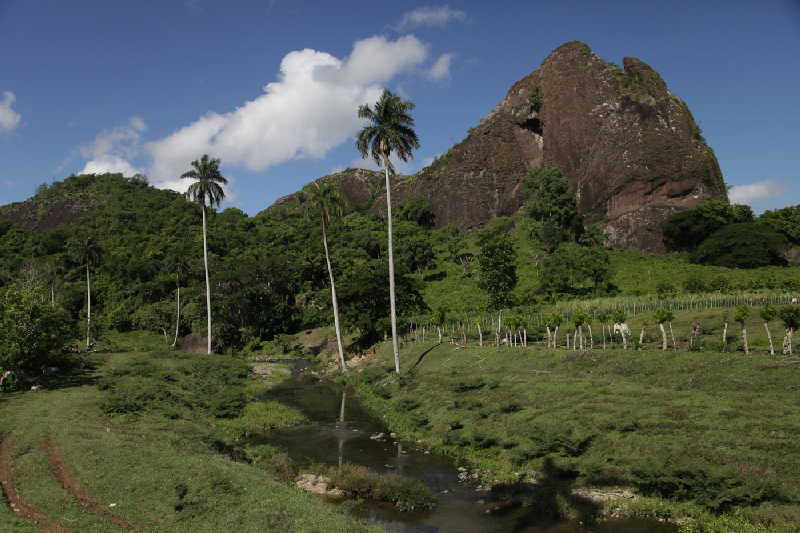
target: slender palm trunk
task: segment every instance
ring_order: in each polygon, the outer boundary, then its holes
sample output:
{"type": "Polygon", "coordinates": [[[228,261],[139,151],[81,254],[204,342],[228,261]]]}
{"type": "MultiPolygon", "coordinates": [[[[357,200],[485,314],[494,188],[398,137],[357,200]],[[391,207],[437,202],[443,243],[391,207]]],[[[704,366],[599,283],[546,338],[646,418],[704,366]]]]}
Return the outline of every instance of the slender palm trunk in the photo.
{"type": "Polygon", "coordinates": [[[343,347],[336,292],[334,275],[332,269],[327,241],[326,226],[325,220],[323,215],[322,226],[322,232],[325,255],[330,280],[332,304],[334,316],[334,322],[341,369],[342,373],[346,373],[347,369],[345,361],[343,347]]]}
{"type": "Polygon", "coordinates": [[[603,322],[603,324],[601,324],[602,330],[602,335],[603,348],[604,352],[606,349],[606,326],[603,322]]]}
{"type": "Polygon", "coordinates": [[[181,311],[180,302],[180,282],[179,277],[176,273],[176,322],[174,339],[172,345],[174,349],[176,346],[179,333],[180,317],[180,309],[181,311]]]}
{"type": "Polygon", "coordinates": [[[587,323],[587,327],[589,332],[589,350],[592,351],[593,349],[593,334],[591,326],[592,325],[587,323]]]}
{"type": "Polygon", "coordinates": [[[553,334],[553,347],[554,349],[557,348],[557,342],[559,326],[555,326],[553,334]]]}
{"type": "Polygon", "coordinates": [[[667,350],[668,347],[667,336],[663,323],[659,323],[659,327],[661,332],[662,338],[662,350],[667,350]]]}
{"type": "Polygon", "coordinates": [[[478,322],[477,327],[479,338],[479,346],[482,347],[483,347],[483,340],[482,331],[480,323],[479,324],[478,322]]]}
{"type": "Polygon", "coordinates": [[[392,218],[391,189],[389,173],[389,167],[388,154],[384,152],[383,157],[386,185],[387,214],[388,236],[389,286],[390,284],[390,318],[391,322],[393,351],[395,363],[395,369],[396,373],[400,374],[400,366],[399,349],[397,337],[396,311],[395,292],[395,284],[393,250],[392,231],[392,218]]]}
{"type": "Polygon", "coordinates": [[[207,353],[211,355],[212,339],[211,299],[210,286],[209,271],[208,266],[206,218],[206,209],[204,204],[201,204],[203,228],[203,249],[205,273],[206,293],[207,315],[207,353]]]}
{"type": "Polygon", "coordinates": [[[770,349],[770,355],[773,356],[775,355],[773,341],[769,327],[767,322],[764,322],[764,326],[768,337],[770,349]]]}
{"type": "Polygon", "coordinates": [[[91,320],[91,291],[90,272],[88,262],[86,268],[87,290],[87,319],[86,342],[86,347],[88,351],[90,344],[91,320]]]}

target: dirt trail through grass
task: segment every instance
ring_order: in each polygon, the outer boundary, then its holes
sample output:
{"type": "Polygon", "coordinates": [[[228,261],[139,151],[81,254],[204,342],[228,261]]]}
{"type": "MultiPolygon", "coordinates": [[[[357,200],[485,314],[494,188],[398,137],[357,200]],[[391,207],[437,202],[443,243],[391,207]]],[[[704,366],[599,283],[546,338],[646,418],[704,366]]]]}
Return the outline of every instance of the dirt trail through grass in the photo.
{"type": "Polygon", "coordinates": [[[35,524],[47,533],[69,533],[70,530],[61,526],[54,520],[44,514],[34,507],[26,503],[16,488],[13,480],[11,432],[0,436],[0,485],[11,509],[15,514],[35,524]]]}
{"type": "Polygon", "coordinates": [[[96,501],[88,492],[84,490],[71,474],[69,470],[64,463],[53,441],[45,441],[42,445],[42,449],[46,452],[51,469],[54,475],[59,481],[63,487],[76,501],[80,506],[100,515],[101,515],[123,530],[144,533],[142,529],[135,527],[116,516],[96,501]]]}

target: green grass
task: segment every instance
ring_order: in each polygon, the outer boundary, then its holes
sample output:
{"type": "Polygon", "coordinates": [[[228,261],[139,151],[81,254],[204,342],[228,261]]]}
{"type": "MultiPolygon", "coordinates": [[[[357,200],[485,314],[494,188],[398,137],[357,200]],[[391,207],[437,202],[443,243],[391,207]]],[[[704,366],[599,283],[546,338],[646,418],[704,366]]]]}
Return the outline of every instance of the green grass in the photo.
{"type": "MultiPolygon", "coordinates": [[[[334,508],[289,485],[275,481],[257,466],[233,461],[211,450],[217,438],[214,417],[199,406],[170,419],[170,412],[159,408],[144,409],[133,414],[107,415],[98,407],[109,393],[88,384],[64,389],[13,394],[0,398],[0,432],[13,431],[15,479],[27,501],[74,531],[117,531],[107,520],[78,506],[53,477],[40,446],[46,440],[54,441],[67,466],[80,484],[102,505],[115,503],[114,512],[128,522],[149,531],[205,532],[230,531],[367,531],[371,529],[342,515],[334,508]]],[[[184,360],[135,354],[112,354],[104,357],[103,374],[138,366],[145,367],[148,360],[156,367],[184,368],[184,360]]],[[[16,531],[18,522],[4,506],[0,506],[0,530],[16,531]]],[[[18,531],[27,531],[25,524],[18,531]]]]}
{"type": "Polygon", "coordinates": [[[800,527],[800,359],[772,358],[762,353],[746,357],[742,353],[597,350],[590,354],[540,348],[460,348],[446,344],[433,349],[412,372],[418,357],[432,344],[406,345],[403,350],[404,376],[398,381],[391,372],[390,350],[382,349],[378,358],[355,379],[366,404],[385,418],[391,429],[408,438],[420,439],[478,468],[487,481],[516,480],[542,470],[549,459],[580,486],[637,486],[641,492],[675,502],[684,501],[707,522],[712,512],[738,509],[748,522],[761,523],[775,531],[790,531],[800,527]]]}

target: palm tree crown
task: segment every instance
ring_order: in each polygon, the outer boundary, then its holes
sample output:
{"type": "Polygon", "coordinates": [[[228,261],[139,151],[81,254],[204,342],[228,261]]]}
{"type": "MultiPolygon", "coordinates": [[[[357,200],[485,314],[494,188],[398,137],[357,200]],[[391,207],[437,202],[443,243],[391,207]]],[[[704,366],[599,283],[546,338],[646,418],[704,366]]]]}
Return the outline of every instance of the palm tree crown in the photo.
{"type": "Polygon", "coordinates": [[[331,217],[334,215],[339,215],[343,212],[344,199],[336,186],[328,182],[321,182],[315,181],[303,189],[303,200],[308,200],[314,208],[319,209],[323,222],[326,226],[330,224],[331,217]]]}
{"type": "Polygon", "coordinates": [[[412,102],[403,100],[386,89],[373,107],[366,105],[359,106],[358,117],[370,121],[358,134],[356,144],[361,156],[366,159],[370,154],[378,165],[383,165],[385,161],[393,172],[391,165],[388,161],[389,154],[393,152],[402,160],[406,161],[412,157],[412,150],[420,147],[419,139],[413,129],[414,119],[409,115],[415,106],[412,102]]]}
{"type": "Polygon", "coordinates": [[[219,169],[220,159],[211,158],[205,153],[199,160],[195,160],[190,163],[193,169],[186,172],[179,177],[183,178],[194,179],[198,181],[191,184],[185,194],[188,199],[194,202],[199,203],[203,206],[213,207],[218,206],[225,197],[225,193],[220,184],[224,185],[228,183],[227,179],[222,176],[219,169]]]}

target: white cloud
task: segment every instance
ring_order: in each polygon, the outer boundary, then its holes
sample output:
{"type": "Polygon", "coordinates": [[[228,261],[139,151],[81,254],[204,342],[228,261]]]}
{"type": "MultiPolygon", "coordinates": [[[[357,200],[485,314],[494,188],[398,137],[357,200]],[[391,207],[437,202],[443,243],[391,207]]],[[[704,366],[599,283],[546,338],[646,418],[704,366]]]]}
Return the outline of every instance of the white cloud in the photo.
{"type": "Polygon", "coordinates": [[[16,97],[14,93],[10,91],[4,91],[0,103],[0,133],[9,132],[18,126],[22,116],[19,113],[12,109],[12,105],[15,101],[16,97]]]}
{"type": "Polygon", "coordinates": [[[397,28],[400,30],[405,30],[421,26],[442,26],[452,21],[457,21],[462,22],[466,20],[466,13],[460,10],[452,9],[446,5],[445,6],[435,7],[431,6],[418,8],[404,14],[397,28]]]}
{"type": "Polygon", "coordinates": [[[139,117],[131,117],[126,125],[103,131],[91,142],[80,148],[81,155],[88,160],[81,173],[121,173],[127,177],[142,172],[129,162],[141,152],[140,135],[146,128],[145,122],[139,117]]]}
{"type": "Polygon", "coordinates": [[[145,145],[154,160],[150,173],[156,186],[177,187],[176,178],[188,168],[188,163],[206,153],[213,157],[221,158],[223,165],[242,165],[255,172],[297,157],[321,158],[332,148],[352,137],[363,123],[356,115],[357,106],[376,101],[384,84],[399,74],[423,64],[428,56],[428,46],[409,34],[392,41],[382,37],[373,37],[356,42],[349,57],[343,60],[326,53],[308,49],[290,52],[282,59],[278,81],[265,85],[263,94],[228,113],[210,112],[165,138],[145,145]]]}
{"type": "Polygon", "coordinates": [[[784,194],[786,190],[786,186],[771,180],[767,180],[750,184],[733,186],[728,192],[729,198],[732,203],[745,204],[749,204],[774,198],[784,194]]]}
{"type": "Polygon", "coordinates": [[[450,67],[454,54],[450,53],[444,53],[438,57],[430,69],[427,74],[428,78],[435,81],[439,81],[450,77],[450,67]]]}

